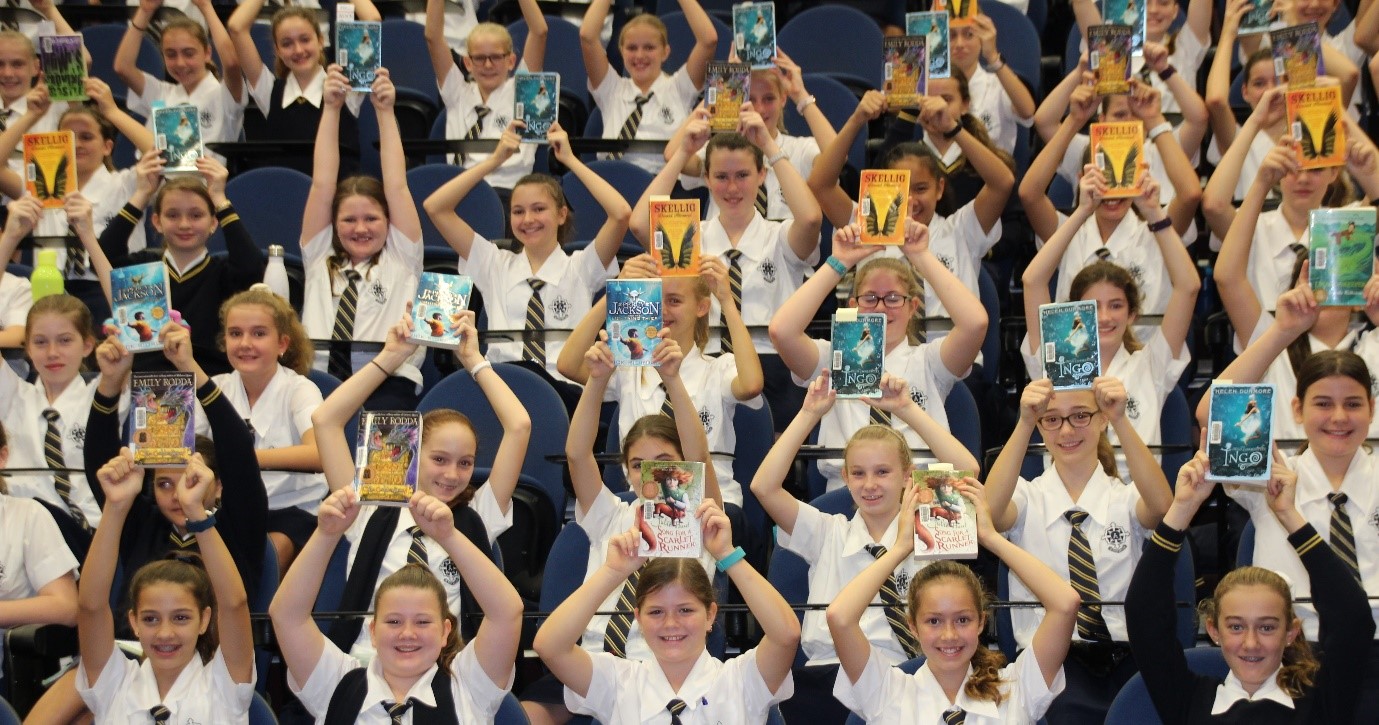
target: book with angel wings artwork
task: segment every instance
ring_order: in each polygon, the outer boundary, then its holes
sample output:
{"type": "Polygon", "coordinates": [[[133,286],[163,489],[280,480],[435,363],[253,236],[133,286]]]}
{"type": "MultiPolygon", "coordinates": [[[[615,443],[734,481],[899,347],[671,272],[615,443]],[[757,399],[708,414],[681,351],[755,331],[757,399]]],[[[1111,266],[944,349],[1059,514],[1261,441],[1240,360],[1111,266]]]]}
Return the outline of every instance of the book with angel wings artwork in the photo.
{"type": "Polygon", "coordinates": [[[1344,113],[1339,86],[1324,86],[1288,91],[1286,99],[1287,115],[1293,138],[1298,142],[1297,148],[1298,158],[1302,169],[1344,166],[1346,150],[1345,124],[1341,121],[1344,113]]]}
{"type": "Polygon", "coordinates": [[[1090,131],[1091,155],[1092,162],[1103,172],[1108,188],[1104,198],[1130,198],[1140,195],[1139,183],[1145,171],[1144,129],[1141,121],[1116,123],[1092,123],[1090,131]]]}
{"type": "Polygon", "coordinates": [[[654,197],[649,202],[649,227],[652,231],[652,252],[657,261],[659,277],[697,277],[700,273],[701,235],[700,201],[696,199],[671,199],[667,197],[654,197]]]}
{"type": "Polygon", "coordinates": [[[908,201],[910,178],[910,170],[869,170],[861,171],[859,190],[858,217],[862,224],[861,244],[900,245],[904,243],[905,231],[903,221],[908,213],[908,201]]]}
{"type": "Polygon", "coordinates": [[[63,209],[65,196],[70,192],[77,190],[77,181],[74,133],[70,130],[41,133],[31,133],[23,135],[23,149],[26,189],[29,194],[39,201],[44,209],[63,209]]]}

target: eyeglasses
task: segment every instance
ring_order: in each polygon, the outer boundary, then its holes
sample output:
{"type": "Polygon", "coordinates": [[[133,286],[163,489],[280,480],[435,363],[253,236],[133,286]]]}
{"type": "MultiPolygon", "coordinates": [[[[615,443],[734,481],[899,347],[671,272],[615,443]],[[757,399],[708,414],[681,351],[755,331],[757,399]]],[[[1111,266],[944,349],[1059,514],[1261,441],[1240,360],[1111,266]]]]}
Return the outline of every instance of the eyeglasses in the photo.
{"type": "Polygon", "coordinates": [[[470,55],[469,58],[472,63],[479,65],[495,65],[505,60],[511,53],[506,52],[501,54],[479,55],[470,55]]]}
{"type": "Polygon", "coordinates": [[[1079,411],[1066,416],[1048,415],[1038,418],[1038,424],[1041,429],[1048,432],[1060,431],[1065,422],[1075,428],[1087,428],[1097,412],[1079,411]]]}
{"type": "Polygon", "coordinates": [[[912,297],[893,292],[888,294],[883,297],[875,294],[868,294],[860,295],[856,298],[859,306],[867,308],[873,308],[877,307],[879,303],[884,303],[885,307],[893,309],[901,307],[911,299],[912,297]]]}

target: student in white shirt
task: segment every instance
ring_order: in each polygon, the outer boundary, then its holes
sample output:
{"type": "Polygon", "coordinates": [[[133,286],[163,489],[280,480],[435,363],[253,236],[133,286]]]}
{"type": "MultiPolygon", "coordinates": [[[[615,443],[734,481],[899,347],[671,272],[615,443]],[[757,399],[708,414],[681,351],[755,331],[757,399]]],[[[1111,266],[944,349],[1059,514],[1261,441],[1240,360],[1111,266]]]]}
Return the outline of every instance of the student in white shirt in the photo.
{"type": "Polygon", "coordinates": [[[764,633],[757,646],[724,662],[709,655],[704,644],[718,612],[711,579],[696,561],[680,558],[647,558],[637,553],[643,538],[636,527],[609,540],[606,562],[548,617],[532,644],[543,661],[565,685],[564,697],[567,708],[610,725],[668,721],[688,725],[719,723],[765,723],[773,705],[793,696],[791,669],[801,631],[789,604],[745,559],[742,547],[732,547],[729,521],[716,502],[706,496],[695,513],[702,526],[703,547],[736,586],[764,633]],[[629,576],[639,571],[634,613],[655,660],[630,660],[606,652],[590,653],[579,644],[586,625],[609,595],[619,593],[629,576]]]}
{"type": "Polygon", "coordinates": [[[79,694],[94,714],[96,723],[128,723],[164,717],[166,722],[204,722],[247,723],[255,682],[254,654],[247,595],[235,563],[216,528],[216,516],[203,508],[208,490],[215,485],[215,476],[194,453],[176,486],[177,497],[199,547],[200,559],[169,559],[146,564],[131,576],[129,620],[145,655],[142,662],[128,659],[116,648],[110,598],[124,520],[143,488],[144,470],[126,449],[99,470],[98,476],[105,493],[105,525],[98,528],[84,566],[79,591],[78,629],[81,659],[77,680],[79,694]]]}
{"type": "Polygon", "coordinates": [[[985,124],[995,147],[1012,154],[1015,146],[1017,126],[1030,127],[1036,108],[1034,97],[1025,83],[1005,61],[997,46],[997,27],[991,17],[978,13],[967,26],[951,25],[949,47],[952,69],[962,73],[971,92],[971,113],[985,124]]]}
{"type": "MultiPolygon", "coordinates": [[[[2,126],[14,121],[27,112],[27,97],[39,77],[41,68],[34,40],[21,22],[20,29],[0,29],[0,121],[2,126]]],[[[39,0],[30,4],[34,10],[53,23],[53,33],[70,36],[77,33],[61,14],[56,2],[49,0],[39,0]]],[[[58,115],[66,109],[66,105],[55,105],[49,107],[31,132],[47,132],[57,129],[58,115]]],[[[11,153],[6,156],[4,164],[17,173],[23,173],[23,153],[11,153]]],[[[88,66],[91,60],[90,54],[83,47],[83,56],[88,66]]]]}
{"type": "MultiPolygon", "coordinates": [[[[1000,557],[1014,573],[1030,583],[1046,612],[1030,645],[1013,664],[1006,665],[1004,655],[981,642],[989,611],[989,599],[974,571],[955,561],[936,561],[923,568],[909,584],[905,623],[915,635],[926,661],[914,675],[904,674],[876,653],[859,622],[895,568],[911,557],[915,547],[915,516],[901,516],[893,546],[843,588],[827,609],[829,628],[842,665],[834,690],[836,697],[869,723],[938,723],[965,716],[965,722],[1036,723],[1065,686],[1062,668],[1081,602],[1076,591],[1040,560],[1007,540],[994,530],[976,478],[968,477],[957,488],[976,508],[978,539],[982,547],[1000,557]]],[[[907,489],[901,511],[915,511],[918,485],[907,489]]]]}
{"type": "Polygon", "coordinates": [[[426,567],[409,563],[380,583],[371,608],[377,614],[367,629],[378,655],[367,665],[344,652],[320,631],[311,611],[336,544],[364,510],[351,487],[335,491],[320,507],[318,528],[283,581],[270,608],[275,633],[282,646],[288,670],[288,686],[318,723],[353,722],[365,725],[418,722],[417,711],[427,707],[431,716],[461,722],[491,722],[511,686],[521,630],[522,604],[520,596],[492,561],[455,528],[450,505],[417,491],[406,509],[424,534],[440,544],[462,578],[474,582],[474,595],[484,615],[476,635],[465,642],[459,635],[459,623],[446,605],[444,587],[426,567]]]}
{"type": "MultiPolygon", "coordinates": [[[[1153,54],[1147,47],[1152,44],[1166,49],[1169,62],[1184,79],[1189,88],[1195,88],[1199,68],[1212,44],[1210,31],[1214,3],[1210,0],[1190,0],[1186,8],[1186,20],[1178,30],[1172,31],[1171,27],[1182,7],[1174,0],[1139,0],[1144,3],[1145,31],[1143,40],[1146,47],[1145,54],[1132,56],[1132,72],[1165,94],[1165,113],[1184,112],[1179,106],[1172,88],[1171,73],[1167,78],[1161,73],[1151,74],[1151,70],[1162,71],[1151,62],[1153,54]]],[[[1120,23],[1124,21],[1116,18],[1103,19],[1100,5],[1092,0],[1074,0],[1072,7],[1083,39],[1081,47],[1085,53],[1088,28],[1105,22],[1120,23]]],[[[1132,6],[1137,0],[1129,0],[1132,6]]]]}
{"type": "MultiPolygon", "coordinates": [[[[1085,514],[1077,526],[1092,554],[1098,595],[1083,590],[1084,600],[1122,600],[1146,533],[1159,523],[1173,496],[1160,466],[1139,437],[1126,412],[1127,390],[1118,378],[1103,376],[1096,378],[1092,390],[1054,390],[1049,379],[1035,380],[1025,388],[1020,401],[1020,419],[989,474],[984,493],[995,528],[1017,545],[1035,555],[1061,576],[1068,577],[1075,516],[1085,514]],[[1031,482],[1019,475],[1035,427],[1039,427],[1053,465],[1031,482]],[[1127,485],[1117,477],[1115,453],[1105,432],[1115,429],[1134,485],[1127,485]]],[[[1123,608],[1086,603],[1065,669],[1069,685],[1050,709],[1051,722],[1100,723],[1120,687],[1137,671],[1127,649],[1123,608]]],[[[1042,611],[1019,608],[1011,613],[1017,646],[1029,648],[1042,611]]],[[[1032,591],[1018,575],[1009,580],[1012,601],[1028,601],[1032,591]]]]}
{"type": "MultiPolygon", "coordinates": [[[[1281,27],[1295,26],[1314,21],[1321,30],[1321,56],[1318,66],[1326,69],[1327,74],[1341,80],[1343,102],[1347,105],[1353,118],[1359,118],[1359,106],[1362,94],[1357,94],[1361,70],[1370,67],[1371,61],[1368,54],[1374,52],[1373,35],[1365,48],[1360,45],[1359,24],[1354,17],[1336,36],[1331,33],[1329,27],[1333,16],[1340,4],[1340,0],[1314,0],[1306,2],[1290,2],[1278,7],[1275,16],[1281,27]]],[[[1242,54],[1249,55],[1267,44],[1271,38],[1267,33],[1241,37],[1240,47],[1242,54]]],[[[1368,15],[1361,7],[1360,18],[1368,15]]]]}
{"type": "Polygon", "coordinates": [[[22,348],[25,337],[25,321],[32,303],[32,288],[27,278],[7,273],[0,266],[0,348],[22,348]]]}
{"type": "MultiPolygon", "coordinates": [[[[1208,110],[1212,133],[1212,138],[1207,154],[1207,160],[1219,169],[1225,153],[1232,145],[1242,129],[1231,103],[1231,86],[1235,57],[1233,53],[1221,52],[1214,57],[1206,82],[1204,99],[1208,110]]],[[[1266,91],[1278,85],[1279,81],[1275,73],[1270,49],[1261,49],[1247,57],[1239,66],[1242,77],[1241,96],[1250,109],[1257,108],[1266,91]]],[[[1244,198],[1263,158],[1273,146],[1275,139],[1290,132],[1284,117],[1276,116],[1271,126],[1255,136],[1250,143],[1230,201],[1236,203],[1244,198]]],[[[1251,0],[1232,0],[1228,4],[1217,44],[1222,49],[1235,47],[1241,20],[1254,7],[1251,0]]],[[[1202,198],[1202,209],[1210,225],[1221,201],[1219,193],[1209,184],[1202,198]]],[[[1220,236],[1213,231],[1214,248],[1219,248],[1220,236]]]]}

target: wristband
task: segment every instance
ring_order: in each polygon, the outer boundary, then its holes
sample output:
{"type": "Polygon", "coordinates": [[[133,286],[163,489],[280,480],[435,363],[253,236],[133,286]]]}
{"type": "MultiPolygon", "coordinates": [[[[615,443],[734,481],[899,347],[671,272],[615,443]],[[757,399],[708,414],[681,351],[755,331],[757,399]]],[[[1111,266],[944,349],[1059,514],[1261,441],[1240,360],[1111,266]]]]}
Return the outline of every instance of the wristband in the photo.
{"type": "Polygon", "coordinates": [[[476,378],[478,373],[486,369],[492,369],[492,363],[486,359],[477,364],[469,371],[471,376],[476,378]]]}
{"type": "Polygon", "coordinates": [[[950,131],[944,132],[941,134],[944,139],[951,140],[957,137],[964,129],[965,125],[961,119],[959,119],[955,125],[950,131]]]}
{"type": "Polygon", "coordinates": [[[848,271],[847,266],[835,256],[830,256],[825,260],[825,264],[833,269],[840,277],[846,275],[848,271]]]}
{"type": "Polygon", "coordinates": [[[1176,73],[1176,68],[1170,64],[1157,74],[1161,81],[1166,82],[1176,73]]]}
{"type": "Polygon", "coordinates": [[[1169,133],[1173,131],[1173,125],[1166,121],[1148,130],[1146,134],[1146,139],[1153,144],[1157,137],[1165,133],[1169,133]]]}
{"type": "Polygon", "coordinates": [[[380,364],[375,360],[370,360],[370,364],[374,365],[376,367],[388,377],[392,377],[392,373],[390,373],[380,364]]]}
{"type": "Polygon", "coordinates": [[[1148,228],[1151,232],[1156,234],[1167,229],[1173,224],[1169,217],[1165,216],[1165,217],[1155,222],[1147,224],[1148,228]]]}
{"type": "Polygon", "coordinates": [[[817,101],[816,97],[814,95],[810,95],[796,103],[796,109],[799,114],[803,115],[806,109],[817,101]]]}
{"type": "Polygon", "coordinates": [[[148,28],[146,27],[141,28],[132,20],[129,21],[129,26],[139,32],[143,33],[148,31],[148,28]]]}
{"type": "Polygon", "coordinates": [[[194,521],[188,520],[185,525],[185,529],[189,532],[194,534],[205,532],[216,526],[217,520],[214,513],[208,513],[207,517],[200,521],[194,521]]]}
{"type": "Polygon", "coordinates": [[[769,156],[766,160],[768,167],[772,167],[778,162],[786,158],[787,154],[783,151],[778,151],[776,154],[769,156]]]}
{"type": "Polygon", "coordinates": [[[741,561],[745,558],[746,554],[744,550],[741,546],[737,546],[735,549],[723,558],[717,561],[716,567],[719,572],[726,573],[729,568],[741,561]]]}
{"type": "Polygon", "coordinates": [[[993,73],[998,73],[1007,66],[1002,53],[998,52],[998,56],[995,63],[988,62],[987,71],[993,73]]]}

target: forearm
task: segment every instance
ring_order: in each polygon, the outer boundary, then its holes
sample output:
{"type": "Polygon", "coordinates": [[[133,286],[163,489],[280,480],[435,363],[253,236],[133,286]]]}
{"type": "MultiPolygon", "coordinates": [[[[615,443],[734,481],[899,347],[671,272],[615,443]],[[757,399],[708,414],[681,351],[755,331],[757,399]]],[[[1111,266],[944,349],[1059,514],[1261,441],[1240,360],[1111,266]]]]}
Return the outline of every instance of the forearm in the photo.
{"type": "Polygon", "coordinates": [[[562,347],[557,363],[557,371],[578,384],[585,384],[589,378],[589,371],[583,355],[597,342],[599,331],[603,328],[606,318],[606,299],[601,297],[576,325],[562,347]]]}
{"type": "Polygon", "coordinates": [[[258,466],[261,470],[270,471],[283,470],[305,472],[319,472],[321,468],[321,461],[316,445],[302,444],[274,448],[264,448],[256,449],[256,455],[258,466]]]}
{"type": "Polygon", "coordinates": [[[1139,493],[1149,519],[1141,522],[1147,529],[1157,524],[1173,500],[1173,493],[1157,460],[1138,434],[1127,416],[1122,416],[1113,422],[1112,427],[1117,436],[1122,453],[1125,457],[1130,477],[1139,493]]]}
{"type": "Polygon", "coordinates": [[[749,399],[760,393],[764,385],[764,372],[749,331],[737,307],[728,295],[727,300],[720,300],[720,308],[722,315],[722,322],[733,345],[736,377],[731,385],[738,400],[749,399]]]}
{"type": "Polygon", "coordinates": [[[969,470],[975,472],[980,469],[980,464],[972,454],[945,426],[941,425],[917,404],[911,401],[896,411],[896,416],[912,428],[928,446],[934,458],[942,462],[952,464],[957,470],[969,470]]]}
{"type": "Polygon", "coordinates": [[[991,513],[997,531],[1007,531],[1014,523],[1014,512],[1011,506],[1024,460],[1028,453],[1029,444],[1034,428],[1033,421],[1027,421],[1022,417],[1017,422],[1014,430],[989,471],[984,486],[983,497],[991,513]]]}
{"type": "Polygon", "coordinates": [[[313,153],[313,171],[312,178],[313,186],[328,190],[328,195],[333,196],[338,177],[339,167],[339,128],[341,107],[323,103],[313,153]]]}
{"type": "Polygon", "coordinates": [[[0,628],[10,628],[26,625],[46,625],[53,624],[71,626],[76,625],[76,612],[77,608],[75,599],[54,595],[39,594],[23,599],[0,601],[0,628]]]}

